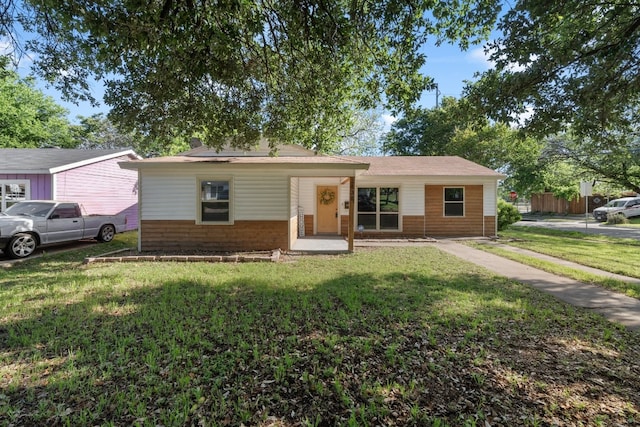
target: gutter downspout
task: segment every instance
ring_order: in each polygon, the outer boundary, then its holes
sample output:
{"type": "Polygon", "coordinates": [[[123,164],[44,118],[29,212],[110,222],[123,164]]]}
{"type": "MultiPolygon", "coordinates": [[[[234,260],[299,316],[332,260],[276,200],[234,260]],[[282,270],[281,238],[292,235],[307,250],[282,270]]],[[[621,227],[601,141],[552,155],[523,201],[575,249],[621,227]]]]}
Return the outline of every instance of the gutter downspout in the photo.
{"type": "Polygon", "coordinates": [[[348,251],[352,254],[354,251],[354,225],[355,217],[354,213],[355,199],[355,176],[351,176],[349,179],[349,214],[348,237],[348,251]]]}
{"type": "Polygon", "coordinates": [[[424,186],[423,207],[423,238],[426,238],[426,224],[427,198],[427,194],[426,185],[424,186]]]}

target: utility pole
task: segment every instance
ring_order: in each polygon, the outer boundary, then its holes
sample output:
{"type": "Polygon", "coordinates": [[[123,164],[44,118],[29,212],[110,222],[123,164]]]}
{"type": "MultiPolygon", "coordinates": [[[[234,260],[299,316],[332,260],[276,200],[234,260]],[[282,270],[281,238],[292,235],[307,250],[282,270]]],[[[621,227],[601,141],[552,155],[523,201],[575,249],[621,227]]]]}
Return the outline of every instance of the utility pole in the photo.
{"type": "Polygon", "coordinates": [[[435,83],[436,101],[435,105],[436,109],[439,108],[439,93],[440,95],[439,87],[437,83],[435,83]]]}

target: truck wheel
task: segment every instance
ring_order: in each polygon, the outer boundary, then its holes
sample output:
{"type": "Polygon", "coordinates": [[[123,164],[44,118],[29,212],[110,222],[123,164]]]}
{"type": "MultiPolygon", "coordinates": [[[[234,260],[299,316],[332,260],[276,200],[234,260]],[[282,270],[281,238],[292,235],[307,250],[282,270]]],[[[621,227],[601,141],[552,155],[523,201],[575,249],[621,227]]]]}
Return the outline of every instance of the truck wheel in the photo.
{"type": "Polygon", "coordinates": [[[103,242],[109,242],[114,239],[115,233],[115,229],[113,225],[108,224],[103,226],[102,227],[99,232],[97,238],[98,241],[103,242]]]}
{"type": "Polygon", "coordinates": [[[10,257],[15,259],[20,258],[25,258],[31,255],[35,250],[37,246],[37,242],[35,238],[31,234],[25,233],[21,233],[15,235],[10,241],[6,249],[7,253],[10,257]]]}

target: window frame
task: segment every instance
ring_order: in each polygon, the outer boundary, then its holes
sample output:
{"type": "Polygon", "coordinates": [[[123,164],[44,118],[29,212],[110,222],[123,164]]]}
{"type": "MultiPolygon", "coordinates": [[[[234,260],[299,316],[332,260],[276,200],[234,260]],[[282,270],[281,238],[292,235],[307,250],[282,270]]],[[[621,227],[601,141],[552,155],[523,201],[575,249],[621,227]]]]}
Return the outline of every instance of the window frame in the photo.
{"type": "Polygon", "coordinates": [[[0,212],[4,211],[11,205],[7,205],[8,200],[6,198],[5,185],[24,185],[24,198],[17,201],[25,201],[31,199],[30,192],[30,180],[10,180],[0,179],[0,212]]]}
{"type": "MultiPolygon", "coordinates": [[[[204,225],[234,225],[234,201],[233,178],[226,176],[204,176],[197,178],[197,191],[196,210],[197,214],[196,223],[204,225]],[[220,202],[228,202],[228,220],[224,221],[219,221],[203,220],[202,213],[203,203],[205,202],[203,194],[203,182],[228,182],[228,196],[227,200],[220,200],[220,202]]],[[[209,199],[215,202],[216,199],[209,199]]]]}
{"type": "Polygon", "coordinates": [[[362,232],[402,232],[402,218],[399,200],[400,199],[401,187],[400,185],[364,185],[355,189],[356,196],[355,219],[355,227],[356,231],[360,231],[359,226],[361,225],[359,219],[359,215],[375,215],[375,228],[364,228],[362,232]],[[381,197],[383,188],[390,189],[396,189],[397,193],[398,207],[396,212],[386,212],[381,210],[381,197]],[[362,189],[373,189],[373,187],[376,191],[375,199],[376,197],[375,210],[373,211],[360,211],[359,190],[362,189]],[[381,228],[381,216],[397,216],[397,228],[381,228]]]}
{"type": "Polygon", "coordinates": [[[466,215],[466,190],[465,186],[443,186],[443,217],[450,218],[464,218],[466,215]],[[458,189],[462,190],[462,200],[447,200],[447,189],[458,189]],[[452,206],[450,205],[462,205],[462,212],[460,215],[452,214],[447,214],[447,205],[452,206]]]}
{"type": "Polygon", "coordinates": [[[79,205],[75,203],[60,203],[51,213],[49,217],[51,219],[55,217],[57,219],[69,219],[80,218],[82,215],[79,205]]]}

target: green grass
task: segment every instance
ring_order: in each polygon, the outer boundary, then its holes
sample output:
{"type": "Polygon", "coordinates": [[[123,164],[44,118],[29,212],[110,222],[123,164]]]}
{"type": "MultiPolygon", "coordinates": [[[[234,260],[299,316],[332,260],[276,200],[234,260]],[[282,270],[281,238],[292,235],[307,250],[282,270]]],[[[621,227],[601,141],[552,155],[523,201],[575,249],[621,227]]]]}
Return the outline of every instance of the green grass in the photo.
{"type": "MultiPolygon", "coordinates": [[[[640,278],[640,273],[634,264],[640,251],[640,242],[635,239],[623,239],[597,235],[535,227],[512,226],[507,230],[500,232],[500,243],[548,255],[605,271],[630,277],[640,278]]],[[[581,282],[593,284],[640,299],[640,285],[589,273],[579,269],[570,267],[524,254],[518,253],[486,243],[468,242],[472,246],[545,271],[572,278],[581,282]]]]}
{"type": "Polygon", "coordinates": [[[623,227],[621,228],[627,227],[636,228],[640,227],[640,216],[636,217],[628,218],[629,223],[625,224],[616,224],[612,226],[623,227]]]}
{"type": "MultiPolygon", "coordinates": [[[[566,222],[585,221],[585,215],[568,215],[552,213],[527,213],[522,216],[534,220],[548,222],[566,222]]],[[[625,224],[606,224],[610,226],[637,228],[640,227],[640,216],[637,217],[629,218],[629,223],[625,224]]],[[[591,214],[586,218],[588,223],[596,225],[601,224],[605,224],[595,220],[591,214]]]]}
{"type": "MultiPolygon", "coordinates": [[[[583,283],[587,283],[603,287],[618,292],[622,293],[633,298],[640,299],[640,285],[598,275],[586,272],[578,268],[567,267],[554,262],[537,258],[534,256],[514,252],[509,250],[492,244],[473,242],[468,242],[469,245],[495,254],[545,271],[577,280],[583,283]]],[[[509,244],[512,242],[505,242],[504,243],[509,244]]]]}
{"type": "Polygon", "coordinates": [[[640,271],[638,267],[638,255],[640,251],[640,241],[635,239],[623,239],[597,235],[548,229],[541,227],[526,227],[512,226],[506,230],[499,233],[503,243],[557,257],[602,270],[631,277],[640,278],[640,271]]]}
{"type": "Polygon", "coordinates": [[[171,263],[82,264],[83,257],[135,244],[135,234],[125,234],[110,243],[26,261],[0,271],[0,425],[155,425],[360,426],[389,425],[451,426],[466,425],[598,425],[640,423],[640,380],[638,336],[595,315],[559,302],[528,287],[507,280],[432,247],[383,248],[339,256],[291,257],[280,263],[239,264],[171,263]]]}

